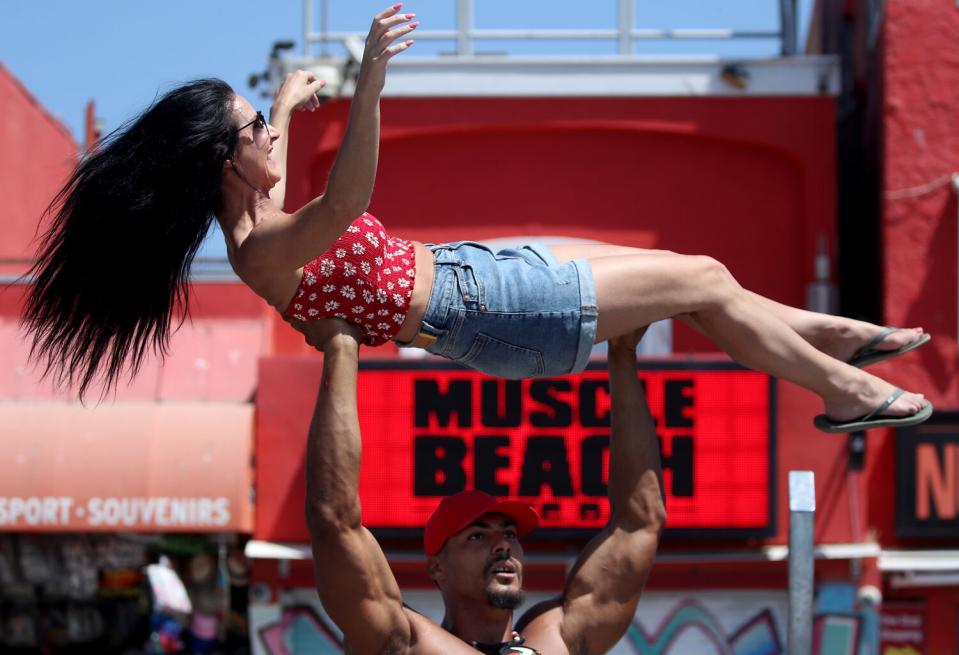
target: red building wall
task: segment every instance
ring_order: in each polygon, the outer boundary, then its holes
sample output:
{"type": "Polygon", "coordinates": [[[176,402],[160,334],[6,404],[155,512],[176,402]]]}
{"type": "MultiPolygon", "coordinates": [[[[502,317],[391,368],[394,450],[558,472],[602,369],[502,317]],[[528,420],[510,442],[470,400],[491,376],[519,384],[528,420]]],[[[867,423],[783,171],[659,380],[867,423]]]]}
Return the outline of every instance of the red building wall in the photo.
{"type": "MultiPolygon", "coordinates": [[[[959,408],[957,332],[957,296],[957,205],[951,175],[959,170],[959,124],[955,118],[959,103],[959,52],[954,36],[959,26],[959,14],[952,3],[925,2],[889,4],[884,31],[884,187],[882,229],[884,265],[884,320],[891,325],[922,326],[933,335],[932,343],[914,354],[877,367],[876,372],[903,387],[924,393],[940,411],[959,408]]],[[[895,497],[894,444],[891,439],[871,439],[869,452],[872,470],[870,492],[877,510],[871,518],[887,543],[895,543],[893,514],[880,509],[895,497]]]]}
{"type": "Polygon", "coordinates": [[[959,170],[959,123],[955,114],[959,105],[959,50],[955,38],[959,25],[959,13],[953,3],[924,0],[888,3],[885,31],[884,184],[885,189],[883,223],[885,286],[884,309],[887,322],[897,325],[922,325],[935,335],[931,347],[897,365],[897,380],[925,393],[938,408],[959,408],[959,381],[957,377],[957,220],[956,194],[949,178],[959,170]]]}
{"type": "MultiPolygon", "coordinates": [[[[959,13],[954,3],[931,0],[887,3],[884,40],[884,190],[882,222],[885,320],[892,325],[922,325],[935,336],[929,347],[887,369],[896,383],[923,392],[941,410],[959,408],[957,326],[957,201],[951,178],[959,169],[959,49],[955,36],[959,30],[959,13]]],[[[955,548],[955,540],[904,541],[894,538],[893,513],[882,509],[895,498],[894,445],[891,439],[870,443],[876,462],[870,490],[875,508],[872,518],[885,546],[955,548]]],[[[926,599],[927,653],[956,652],[955,622],[959,606],[959,590],[955,587],[898,591],[898,595],[926,599]]]]}
{"type": "MultiPolygon", "coordinates": [[[[429,242],[520,236],[565,236],[714,256],[725,263],[745,286],[783,302],[802,306],[805,301],[805,285],[812,280],[816,238],[835,234],[835,137],[834,98],[825,96],[809,98],[392,98],[382,100],[382,140],[379,169],[371,210],[397,235],[429,242]]],[[[298,133],[290,148],[288,207],[298,207],[322,191],[347,120],[348,101],[332,101],[313,114],[298,116],[293,127],[298,133]]],[[[715,347],[694,333],[679,331],[675,351],[713,351],[715,347]]]]}
{"type": "Polygon", "coordinates": [[[0,244],[0,272],[22,271],[23,264],[14,265],[3,260],[29,258],[36,249],[33,241],[41,215],[71,170],[77,156],[77,146],[66,128],[58,121],[48,114],[4,66],[0,63],[0,142],[4,143],[0,151],[0,194],[4,199],[4,229],[0,244]]]}
{"type": "MultiPolygon", "coordinates": [[[[425,241],[535,236],[564,236],[711,255],[727,264],[743,285],[788,304],[804,306],[806,284],[812,281],[816,239],[835,234],[835,105],[832,96],[807,98],[458,98],[384,98],[379,172],[371,208],[394,234],[425,241]]],[[[862,541],[867,534],[865,488],[862,477],[846,475],[844,439],[819,433],[810,422],[822,405],[811,393],[781,382],[777,401],[777,533],[770,541],[783,544],[789,520],[784,492],[789,469],[815,470],[819,484],[817,539],[824,542],[862,541]]],[[[298,367],[275,360],[260,370],[276,372],[260,384],[287,385],[288,391],[260,393],[283,407],[270,407],[271,415],[289,416],[290,424],[264,426],[258,425],[261,457],[271,457],[269,466],[259,468],[281,496],[270,499],[261,479],[259,537],[306,538],[299,511],[302,470],[299,454],[306,418],[296,419],[316,391],[303,391],[298,367]]],[[[289,157],[288,209],[297,207],[322,192],[348,117],[347,101],[332,101],[313,114],[297,115],[289,157]]],[[[716,351],[712,342],[676,327],[673,351],[678,355],[716,351]]],[[[274,353],[308,353],[298,336],[278,327],[274,353]]],[[[364,353],[368,358],[393,354],[386,347],[364,353]]]]}

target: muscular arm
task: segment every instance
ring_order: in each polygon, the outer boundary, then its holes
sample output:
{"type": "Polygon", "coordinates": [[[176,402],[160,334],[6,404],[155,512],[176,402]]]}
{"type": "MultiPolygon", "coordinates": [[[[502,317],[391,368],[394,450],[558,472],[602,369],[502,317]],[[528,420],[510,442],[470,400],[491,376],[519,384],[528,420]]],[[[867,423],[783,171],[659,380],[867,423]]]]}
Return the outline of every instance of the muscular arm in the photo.
{"type": "Polygon", "coordinates": [[[577,561],[569,577],[562,601],[562,617],[558,630],[565,645],[573,655],[605,653],[622,637],[631,621],[654,559],[660,534],[665,521],[665,509],[662,497],[660,455],[655,429],[635,367],[636,336],[611,342],[609,353],[609,372],[612,402],[612,419],[609,480],[610,518],[606,526],[588,545],[577,561]]]}
{"type": "MultiPolygon", "coordinates": [[[[377,15],[368,35],[360,73],[352,100],[347,128],[337,156],[330,173],[325,193],[291,214],[283,214],[259,223],[241,247],[242,265],[246,271],[271,270],[281,265],[284,270],[294,270],[310,261],[328,249],[356,217],[366,211],[372,195],[377,165],[380,124],[379,97],[385,82],[385,71],[388,60],[408,47],[406,40],[390,46],[395,39],[403,37],[416,27],[414,23],[397,27],[407,21],[406,14],[398,14],[395,6],[377,15]]],[[[274,144],[274,152],[285,164],[286,142],[274,144]]],[[[282,202],[279,190],[274,200],[282,202]]],[[[282,190],[285,198],[285,181],[282,190]]],[[[282,119],[282,113],[274,117],[282,119]]]]}
{"type": "Polygon", "coordinates": [[[309,433],[307,448],[307,488],[306,515],[311,537],[316,585],[325,609],[344,633],[350,652],[360,655],[387,652],[403,652],[410,642],[411,628],[403,610],[400,591],[379,545],[362,525],[358,491],[361,451],[356,399],[358,344],[354,336],[344,332],[333,336],[325,343],[323,379],[309,433]]]}

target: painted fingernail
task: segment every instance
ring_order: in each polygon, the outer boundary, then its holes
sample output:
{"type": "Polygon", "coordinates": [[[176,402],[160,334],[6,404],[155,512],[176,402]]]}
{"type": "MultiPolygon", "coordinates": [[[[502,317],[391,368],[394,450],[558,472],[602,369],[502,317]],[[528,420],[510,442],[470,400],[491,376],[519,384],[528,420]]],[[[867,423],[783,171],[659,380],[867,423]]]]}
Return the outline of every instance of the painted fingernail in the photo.
{"type": "Polygon", "coordinates": [[[414,29],[419,26],[420,23],[418,22],[413,22],[415,23],[410,23],[409,26],[410,29],[414,29]]]}
{"type": "Polygon", "coordinates": [[[414,18],[416,15],[415,13],[408,13],[404,15],[407,20],[414,18]]]}
{"type": "Polygon", "coordinates": [[[402,7],[403,5],[403,3],[397,3],[393,5],[394,10],[395,9],[398,9],[402,7]]]}
{"type": "Polygon", "coordinates": [[[407,47],[412,45],[416,41],[412,40],[408,40],[404,43],[407,47]]]}

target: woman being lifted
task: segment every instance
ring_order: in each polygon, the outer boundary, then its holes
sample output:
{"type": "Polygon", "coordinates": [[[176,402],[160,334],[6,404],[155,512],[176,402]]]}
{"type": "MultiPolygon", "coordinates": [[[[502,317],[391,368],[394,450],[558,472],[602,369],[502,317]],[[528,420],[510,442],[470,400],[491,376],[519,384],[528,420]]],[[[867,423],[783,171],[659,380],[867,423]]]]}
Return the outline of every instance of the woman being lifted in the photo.
{"type": "Polygon", "coordinates": [[[82,396],[96,380],[108,391],[126,368],[134,375],[149,350],[165,355],[174,318],[187,310],[190,265],[214,218],[221,224],[233,270],[253,290],[292,321],[343,318],[361,326],[369,346],[391,341],[425,349],[481,371],[510,378],[558,375],[582,370],[593,346],[659,320],[676,316],[703,332],[740,363],[796,383],[820,395],[826,407],[816,426],[828,431],[911,425],[927,419],[932,407],[921,395],[905,392],[857,367],[922,346],[930,338],[919,329],[896,330],[784,306],[743,289],[722,264],[711,258],[606,245],[529,245],[496,253],[471,241],[433,246],[391,237],[377,219],[365,213],[373,192],[379,141],[379,100],[389,60],[409,48],[416,17],[397,4],[376,15],[369,32],[346,131],[324,193],[290,214],[283,211],[288,124],[293,109],[315,109],[322,81],[304,70],[289,75],[275,96],[270,123],[241,96],[220,80],[199,80],[173,89],[84,158],[51,206],[54,218],[32,271],[35,277],[25,311],[25,327],[33,339],[32,354],[58,382],[76,386],[82,396]]]}

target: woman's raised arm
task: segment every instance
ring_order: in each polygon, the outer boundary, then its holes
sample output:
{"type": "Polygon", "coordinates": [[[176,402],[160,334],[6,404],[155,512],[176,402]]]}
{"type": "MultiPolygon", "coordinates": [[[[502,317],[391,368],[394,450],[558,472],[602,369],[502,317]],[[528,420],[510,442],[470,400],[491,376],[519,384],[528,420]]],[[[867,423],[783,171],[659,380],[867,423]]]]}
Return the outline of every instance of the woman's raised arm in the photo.
{"type": "Polygon", "coordinates": [[[326,85],[326,81],[318,79],[311,71],[299,70],[288,74],[276,95],[270,113],[270,125],[278,129],[279,135],[273,143],[273,159],[279,164],[280,180],[269,192],[269,196],[276,206],[282,209],[285,201],[289,126],[293,110],[306,110],[313,111],[321,105],[315,93],[326,85]]]}
{"type": "Polygon", "coordinates": [[[362,64],[352,102],[347,130],[330,174],[325,193],[291,214],[284,214],[257,225],[242,246],[240,256],[246,269],[274,268],[281,260],[284,267],[297,268],[312,260],[330,247],[356,217],[366,211],[372,195],[377,163],[379,135],[379,97],[385,83],[386,65],[392,57],[410,47],[412,40],[400,40],[417,27],[418,23],[410,21],[415,14],[399,12],[403,4],[396,4],[376,16],[367,37],[362,64]]]}

